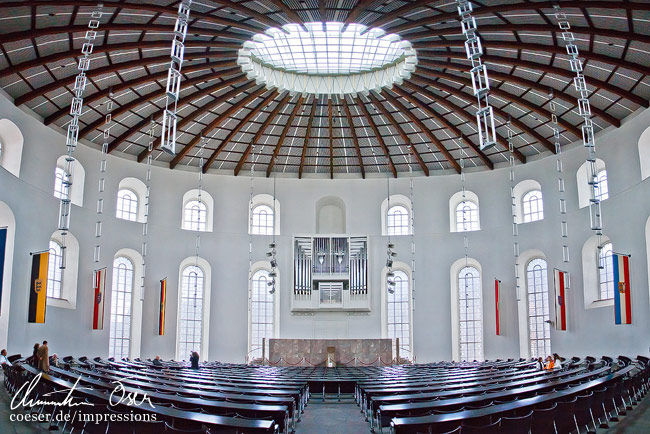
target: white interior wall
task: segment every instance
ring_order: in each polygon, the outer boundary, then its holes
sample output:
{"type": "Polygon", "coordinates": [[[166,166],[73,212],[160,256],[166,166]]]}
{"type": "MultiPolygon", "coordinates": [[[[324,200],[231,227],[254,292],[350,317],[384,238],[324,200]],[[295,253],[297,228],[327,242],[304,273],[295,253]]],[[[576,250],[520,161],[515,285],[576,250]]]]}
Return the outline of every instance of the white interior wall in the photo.
{"type": "MultiPolygon", "coordinates": [[[[64,137],[0,96],[0,119],[6,118],[17,124],[25,138],[20,179],[0,168],[0,199],[10,207],[17,221],[11,286],[11,306],[8,335],[8,352],[28,354],[34,342],[47,339],[56,353],[107,356],[109,329],[91,331],[93,255],[99,152],[82,144],[74,155],[87,168],[83,207],[73,206],[71,228],[80,244],[78,301],[75,310],[48,307],[45,325],[26,323],[31,251],[45,249],[56,224],[60,205],[51,192],[56,158],[65,152],[64,137]]],[[[584,310],[581,255],[582,245],[590,236],[588,208],[579,209],[575,172],[587,155],[580,145],[563,153],[567,197],[572,283],[568,298],[570,331],[552,332],[553,350],[565,355],[635,354],[648,351],[649,310],[647,257],[644,231],[650,211],[650,180],[641,181],[637,143],[641,134],[650,124],[650,110],[646,110],[599,139],[598,156],[607,163],[610,197],[603,205],[605,231],[621,252],[632,253],[633,325],[614,326],[613,307],[584,310]]],[[[384,264],[386,238],[381,236],[380,206],[386,195],[386,179],[301,179],[277,177],[277,195],[282,207],[281,236],[277,236],[280,273],[292,277],[292,234],[316,233],[316,201],[325,196],[337,196],[346,204],[346,233],[369,235],[369,284],[372,310],[369,314],[321,313],[310,317],[290,314],[291,278],[281,279],[279,336],[285,338],[310,338],[327,334],[355,338],[381,338],[381,271],[384,264]]],[[[204,177],[203,186],[215,199],[214,232],[202,234],[200,255],[209,261],[212,273],[208,359],[242,363],[247,350],[249,178],[210,174],[204,177]]],[[[415,178],[414,189],[416,255],[414,331],[414,348],[418,361],[451,360],[450,265],[464,254],[462,233],[449,233],[449,198],[460,189],[460,179],[456,173],[415,178]]],[[[174,358],[176,341],[177,275],[181,260],[195,253],[195,233],[179,229],[178,208],[184,193],[197,186],[198,172],[153,166],[146,289],[142,315],[141,357],[159,355],[165,359],[174,358]],[[157,334],[159,279],[168,276],[168,326],[164,337],[157,334]]],[[[481,264],[486,358],[519,357],[518,313],[514,290],[509,180],[507,164],[494,170],[466,174],[466,186],[480,198],[481,231],[469,233],[469,254],[481,264]],[[494,277],[502,279],[502,336],[494,335],[494,277]]],[[[545,254],[550,268],[562,266],[555,157],[548,156],[516,168],[516,179],[538,179],[544,192],[545,220],[520,226],[519,236],[520,250],[539,249],[545,254]]],[[[123,247],[139,251],[142,240],[141,224],[114,218],[118,183],[125,177],[144,178],[146,167],[122,156],[108,155],[101,265],[111,267],[114,254],[123,247]]],[[[393,237],[399,261],[410,262],[410,237],[393,237]]],[[[264,260],[270,236],[255,236],[253,261],[264,260]]],[[[391,179],[391,193],[409,195],[408,178],[391,179]]],[[[255,193],[272,193],[273,179],[260,178],[255,184],[255,193]]],[[[107,287],[110,291],[113,276],[108,272],[107,287]]]]}

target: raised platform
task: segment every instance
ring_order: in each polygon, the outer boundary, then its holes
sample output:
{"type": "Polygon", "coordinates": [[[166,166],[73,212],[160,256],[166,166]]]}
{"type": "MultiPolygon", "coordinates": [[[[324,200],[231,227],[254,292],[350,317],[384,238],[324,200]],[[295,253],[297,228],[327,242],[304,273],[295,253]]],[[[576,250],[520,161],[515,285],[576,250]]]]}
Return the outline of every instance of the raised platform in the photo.
{"type": "Polygon", "coordinates": [[[385,366],[391,364],[393,359],[391,339],[269,339],[269,360],[271,365],[276,366],[326,366],[328,358],[328,348],[334,348],[334,359],[336,366],[385,366]]]}

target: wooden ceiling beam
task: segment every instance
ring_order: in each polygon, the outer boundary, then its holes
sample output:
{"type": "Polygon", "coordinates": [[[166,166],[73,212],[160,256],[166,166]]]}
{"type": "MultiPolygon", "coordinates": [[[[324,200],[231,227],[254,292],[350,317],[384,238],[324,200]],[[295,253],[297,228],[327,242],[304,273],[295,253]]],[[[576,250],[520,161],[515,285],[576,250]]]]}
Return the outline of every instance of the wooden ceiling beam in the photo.
{"type": "MultiPolygon", "coordinates": [[[[468,146],[490,170],[494,170],[494,164],[486,154],[471,140],[462,133],[459,128],[458,128],[441,115],[417,98],[409,94],[399,87],[395,86],[392,90],[397,94],[405,98],[413,105],[421,109],[445,128],[449,130],[458,138],[465,142],[468,146]]],[[[427,92],[426,96],[437,102],[442,104],[442,102],[432,94],[427,92]]]]}
{"type": "MultiPolygon", "coordinates": [[[[257,131],[250,144],[246,148],[234,170],[234,175],[237,176],[239,174],[252,150],[253,146],[258,143],[262,135],[271,123],[277,116],[282,109],[287,105],[291,98],[290,93],[286,93],[283,99],[278,102],[273,110],[267,117],[262,125],[257,131]]],[[[262,103],[258,107],[262,108],[262,103]]]]}
{"type": "MultiPolygon", "coordinates": [[[[133,3],[125,2],[103,1],[105,12],[107,8],[114,8],[118,7],[122,9],[146,11],[163,14],[174,17],[178,14],[177,8],[158,5],[148,2],[133,3]]],[[[254,33],[261,33],[265,29],[242,22],[221,17],[215,14],[203,13],[192,10],[191,19],[198,21],[204,21],[224,26],[236,28],[254,33]]],[[[12,9],[24,7],[52,6],[52,0],[31,0],[27,1],[21,1],[0,3],[0,9],[12,9]]],[[[96,2],[81,0],[56,0],[56,7],[67,6],[84,6],[92,8],[96,7],[96,2]]]]}
{"type": "MultiPolygon", "coordinates": [[[[566,1],[554,0],[555,1],[536,2],[532,3],[528,2],[512,4],[506,4],[491,6],[481,6],[474,9],[472,14],[476,17],[482,15],[527,10],[553,9],[554,6],[559,4],[563,8],[591,8],[615,10],[637,10],[650,11],[650,3],[640,2],[636,3],[630,2],[610,2],[579,0],[566,1]]],[[[454,12],[443,13],[436,15],[410,21],[394,26],[389,27],[385,30],[390,33],[402,32],[412,28],[427,25],[431,25],[458,19],[458,14],[454,9],[454,12]]],[[[399,9],[383,15],[371,23],[373,27],[381,26],[394,20],[404,13],[404,11],[395,14],[399,9]]],[[[479,25],[479,31],[483,30],[479,25]]]]}
{"type": "Polygon", "coordinates": [[[362,101],[360,97],[357,97],[355,101],[357,105],[360,109],[367,120],[374,134],[378,141],[387,161],[388,168],[396,179],[397,177],[397,171],[391,157],[390,152],[387,146],[384,141],[382,136],[379,130],[366,107],[364,102],[362,101]]]}
{"type": "Polygon", "coordinates": [[[304,20],[291,8],[286,5],[282,0],[269,0],[270,3],[278,7],[283,12],[287,15],[289,21],[300,24],[304,24],[304,20]]]}
{"type": "Polygon", "coordinates": [[[426,176],[429,176],[429,170],[426,164],[406,133],[403,129],[380,100],[376,97],[374,93],[370,91],[369,96],[375,107],[379,109],[384,117],[390,122],[393,127],[398,133],[404,142],[409,146],[411,154],[415,156],[416,160],[426,176]]]}
{"type": "Polygon", "coordinates": [[[345,96],[340,100],[342,102],[346,116],[350,132],[352,136],[353,142],[359,163],[360,168],[361,170],[362,176],[365,180],[365,167],[363,163],[363,158],[361,153],[357,135],[354,124],[352,119],[350,110],[345,96]]]}
{"type": "MultiPolygon", "coordinates": [[[[448,62],[437,62],[426,59],[421,59],[418,64],[420,73],[432,77],[444,78],[449,75],[431,68],[438,68],[449,69],[465,73],[467,73],[467,65],[448,62]]],[[[550,87],[542,85],[532,80],[527,80],[517,76],[498,72],[491,70],[489,72],[489,78],[501,81],[506,84],[513,83],[527,88],[534,89],[546,95],[549,93],[550,87]]],[[[611,115],[605,111],[596,107],[592,106],[591,109],[594,114],[610,124],[617,127],[621,125],[620,120],[611,115]]],[[[576,97],[568,94],[558,89],[552,88],[554,96],[568,103],[573,107],[576,105],[576,97]]]]}
{"type": "Polygon", "coordinates": [[[389,92],[385,91],[382,94],[388,102],[410,119],[420,130],[424,134],[432,141],[439,151],[457,172],[457,173],[461,173],[461,168],[459,164],[450,153],[438,138],[425,126],[423,122],[393,96],[389,92]]]}
{"type": "MultiPolygon", "coordinates": [[[[35,67],[42,66],[68,59],[74,59],[81,54],[77,51],[63,51],[28,61],[23,62],[4,69],[0,70],[0,77],[6,77],[35,67]]],[[[113,54],[117,52],[135,50],[145,50],[159,48],[169,48],[169,42],[165,40],[160,41],[148,42],[123,43],[94,46],[93,54],[102,53],[109,53],[113,54]]],[[[185,42],[186,51],[188,48],[221,47],[221,42],[205,41],[196,41],[189,40],[185,42]]],[[[230,58],[237,59],[237,51],[233,48],[226,51],[220,52],[212,52],[211,58],[230,58]]],[[[191,50],[186,53],[191,54],[191,50]]]]}
{"type": "Polygon", "coordinates": [[[305,98],[301,95],[295,105],[283,129],[278,141],[275,146],[273,153],[266,170],[266,176],[269,177],[275,164],[276,159],[282,146],[288,132],[298,112],[302,106],[305,98]]]}
{"type": "MultiPolygon", "coordinates": [[[[182,107],[204,96],[207,96],[224,88],[246,80],[246,78],[242,73],[240,75],[214,84],[185,96],[178,101],[178,108],[182,107]]],[[[111,118],[116,119],[123,114],[142,105],[149,104],[153,104],[153,101],[166,95],[165,88],[142,96],[114,109],[111,113],[111,118]]],[[[79,137],[84,137],[102,125],[104,125],[105,119],[102,117],[89,124],[79,132],[79,137]]],[[[188,81],[184,84],[189,87],[204,81],[204,77],[199,77],[201,79],[188,81]]]]}
{"type": "MultiPolygon", "coordinates": [[[[170,59],[169,55],[146,58],[141,58],[137,60],[110,64],[106,66],[95,69],[88,70],[86,74],[89,79],[108,74],[114,74],[120,71],[126,71],[141,67],[146,67],[157,63],[161,64],[168,63],[170,59]]],[[[66,86],[73,85],[78,74],[74,74],[60,79],[35,89],[20,96],[15,99],[14,104],[19,106],[38,97],[66,86]]],[[[203,54],[196,56],[192,53],[185,58],[187,62],[197,59],[209,58],[211,56],[203,54]]]]}
{"type": "MultiPolygon", "coordinates": [[[[153,83],[159,80],[165,80],[168,74],[167,71],[149,75],[145,75],[132,80],[125,81],[121,83],[91,94],[84,98],[84,105],[89,108],[92,103],[108,97],[112,93],[116,93],[129,88],[133,89],[135,87],[147,83],[153,83]]],[[[211,73],[198,76],[182,82],[183,88],[198,84],[241,72],[241,68],[237,66],[225,69],[220,69],[217,74],[211,73]]],[[[233,62],[213,62],[204,64],[191,65],[183,69],[184,74],[197,71],[204,69],[221,68],[233,62]]],[[[48,125],[64,116],[68,115],[70,111],[70,106],[68,105],[49,116],[44,119],[44,124],[48,125]]],[[[165,88],[160,91],[153,92],[146,95],[135,97],[143,104],[148,100],[165,94],[165,88]]]]}
{"type": "MultiPolygon", "coordinates": [[[[258,91],[254,92],[233,105],[202,130],[199,137],[195,137],[188,145],[183,148],[183,152],[178,154],[171,162],[170,167],[173,169],[192,148],[200,141],[200,137],[206,137],[209,132],[213,130],[226,121],[238,111],[257,98],[269,90],[261,87],[258,91]]],[[[267,106],[278,95],[278,91],[274,89],[255,107],[249,112],[218,146],[205,163],[202,169],[205,173],[239,130],[263,108],[267,106]]]]}
{"type": "Polygon", "coordinates": [[[350,11],[347,16],[345,20],[345,25],[355,22],[362,13],[366,11],[375,0],[358,0],[354,7],[350,11]]]}
{"type": "Polygon", "coordinates": [[[305,160],[308,146],[311,135],[312,126],[315,113],[317,106],[317,98],[318,97],[314,96],[311,108],[305,135],[303,141],[303,145],[301,155],[301,160],[299,168],[299,179],[301,179],[304,167],[305,160]]]}

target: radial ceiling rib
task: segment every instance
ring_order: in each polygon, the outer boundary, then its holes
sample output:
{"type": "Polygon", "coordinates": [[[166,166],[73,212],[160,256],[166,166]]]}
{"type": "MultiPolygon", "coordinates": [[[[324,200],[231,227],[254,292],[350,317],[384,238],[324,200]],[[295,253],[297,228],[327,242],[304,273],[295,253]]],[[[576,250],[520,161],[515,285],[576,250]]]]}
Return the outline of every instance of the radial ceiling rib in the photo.
{"type": "Polygon", "coordinates": [[[378,141],[387,161],[388,166],[391,172],[396,179],[397,177],[397,171],[391,157],[390,152],[384,141],[382,136],[379,130],[367,109],[364,102],[358,96],[355,101],[358,108],[360,108],[363,114],[367,120],[375,136],[378,141]]]}
{"type": "Polygon", "coordinates": [[[375,95],[373,92],[370,92],[368,96],[373,103],[375,107],[379,109],[384,117],[388,120],[398,133],[404,142],[409,146],[411,155],[414,155],[421,169],[422,169],[426,176],[429,176],[429,170],[426,164],[423,160],[421,156],[411,141],[408,136],[390,113],[379,99],[375,95]]]}
{"type": "MultiPolygon", "coordinates": [[[[111,93],[115,93],[127,89],[133,90],[138,85],[155,82],[166,79],[168,73],[165,71],[159,73],[142,76],[132,80],[129,80],[117,85],[110,86],[100,91],[91,94],[84,98],[84,105],[87,106],[110,96],[111,93]]],[[[209,73],[183,80],[182,85],[184,89],[191,86],[241,72],[241,68],[237,67],[232,67],[225,69],[220,69],[218,73],[209,73]]],[[[190,65],[183,69],[183,74],[204,70],[210,71],[214,68],[226,67],[233,64],[231,61],[225,62],[224,61],[190,65]]],[[[45,125],[48,125],[64,116],[68,115],[70,111],[70,106],[68,105],[49,116],[44,119],[45,125]]],[[[146,104],[146,102],[165,94],[165,88],[160,91],[156,91],[138,98],[146,98],[146,100],[134,99],[132,103],[146,104]]]]}
{"type": "Polygon", "coordinates": [[[291,22],[302,24],[305,22],[294,10],[289,7],[281,0],[267,0],[272,4],[276,6],[285,13],[291,22]]]}
{"type": "Polygon", "coordinates": [[[344,97],[340,100],[343,105],[347,120],[350,132],[352,137],[360,167],[363,179],[365,179],[365,167],[363,163],[363,158],[361,153],[357,135],[355,127],[353,122],[348,104],[344,95],[344,97]]]}
{"type": "MultiPolygon", "coordinates": [[[[278,91],[274,89],[258,104],[253,108],[249,112],[231,131],[213,152],[203,167],[204,172],[210,167],[218,156],[226,147],[235,135],[251,120],[258,114],[260,110],[269,105],[278,95],[278,91]]],[[[255,99],[267,90],[263,88],[251,95],[248,100],[245,99],[234,105],[220,117],[222,121],[232,114],[236,113],[236,111],[242,108],[247,104],[255,99]]],[[[174,168],[183,157],[180,154],[172,160],[171,168],[174,168]]],[[[196,145],[191,143],[185,148],[190,148],[196,145]]],[[[217,122],[212,129],[216,128],[221,122],[217,122]]],[[[211,123],[208,128],[213,125],[211,123]]],[[[210,131],[206,129],[206,133],[210,131]]]]}
{"type": "Polygon", "coordinates": [[[301,95],[295,105],[286,123],[285,124],[281,134],[275,147],[273,153],[266,170],[266,176],[269,177],[272,170],[275,164],[276,159],[282,146],[288,132],[291,127],[294,120],[298,112],[302,106],[305,98],[301,95]]]}
{"type": "Polygon", "coordinates": [[[350,11],[345,21],[346,24],[354,23],[360,15],[366,11],[375,0],[359,0],[355,5],[350,11]]]}
{"type": "MultiPolygon", "coordinates": [[[[177,129],[182,132],[185,126],[199,119],[202,115],[210,112],[210,110],[234,98],[242,92],[255,86],[254,82],[250,81],[244,83],[239,87],[231,90],[217,97],[212,101],[204,105],[183,117],[177,124],[177,129]]],[[[120,138],[121,142],[114,141],[116,147],[125,139],[135,134],[142,128],[140,123],[126,131],[120,138]]],[[[159,107],[151,117],[151,118],[157,121],[162,118],[163,109],[159,107]]],[[[138,156],[138,162],[143,161],[150,153],[147,147],[138,156]]],[[[197,94],[192,98],[188,98],[187,103],[197,100],[197,94]]],[[[204,97],[202,94],[199,98],[204,97]]],[[[109,150],[111,149],[109,145],[109,150]]]]}
{"type": "MultiPolygon", "coordinates": [[[[113,73],[128,71],[138,68],[147,67],[157,64],[161,65],[169,63],[169,55],[161,56],[146,58],[141,58],[137,60],[125,62],[110,64],[106,66],[95,69],[88,70],[86,74],[89,79],[113,73]]],[[[74,74],[57,80],[26,93],[15,99],[14,104],[18,106],[65,86],[73,85],[78,75],[74,74]]],[[[197,55],[193,53],[189,53],[186,58],[187,62],[197,59],[209,58],[211,56],[205,54],[197,55]]]]}
{"type": "Polygon", "coordinates": [[[314,95],[307,125],[305,136],[303,140],[303,144],[299,169],[299,179],[302,178],[302,175],[309,142],[311,135],[312,126],[317,106],[318,99],[314,95]]]}
{"type": "MultiPolygon", "coordinates": [[[[464,141],[487,167],[491,170],[494,168],[494,164],[486,154],[480,150],[478,146],[475,144],[467,137],[454,125],[441,115],[422,102],[417,98],[413,96],[396,86],[392,89],[394,92],[408,100],[412,105],[419,108],[424,112],[433,117],[435,121],[451,131],[456,137],[464,141]]],[[[424,91],[426,96],[442,105],[446,105],[441,100],[425,90],[424,91]]]]}
{"type": "MultiPolygon", "coordinates": [[[[163,14],[173,17],[177,16],[178,12],[177,8],[158,5],[147,2],[141,2],[137,3],[105,1],[103,3],[105,8],[112,7],[118,7],[121,9],[125,9],[147,11],[163,14]]],[[[191,13],[191,19],[204,21],[224,26],[237,28],[255,33],[262,31],[264,29],[250,25],[245,22],[241,22],[224,18],[217,15],[203,13],[193,10],[191,13]]],[[[0,3],[0,8],[9,8],[11,9],[23,7],[54,6],[50,0],[28,1],[0,3]]],[[[98,3],[94,1],[74,0],[56,0],[56,7],[67,6],[85,6],[91,8],[95,8],[98,3]]]]}
{"type": "MultiPolygon", "coordinates": [[[[0,71],[0,78],[12,75],[33,68],[46,65],[68,59],[74,60],[79,55],[80,48],[76,51],[62,51],[42,57],[19,63],[1,70],[0,71]]],[[[145,51],[153,49],[170,47],[169,41],[164,40],[150,42],[142,41],[130,43],[119,43],[104,45],[99,45],[93,48],[93,54],[104,53],[109,53],[112,55],[126,51],[142,50],[145,51]]],[[[214,47],[223,48],[222,42],[212,41],[194,41],[188,40],[185,44],[186,49],[193,48],[199,48],[214,47]]],[[[221,52],[222,58],[236,58],[237,54],[234,48],[221,52]]],[[[214,58],[218,57],[218,53],[215,52],[209,57],[214,58]]],[[[188,54],[192,53],[188,51],[188,54]]]]}
{"type": "MultiPolygon", "coordinates": [[[[573,8],[595,8],[600,9],[639,10],[650,11],[650,3],[611,2],[579,0],[567,1],[554,0],[556,1],[536,2],[532,3],[528,2],[490,6],[481,6],[474,9],[472,14],[476,16],[506,12],[537,9],[551,9],[558,4],[564,9],[573,8]]],[[[443,13],[436,15],[406,22],[395,26],[388,27],[387,31],[392,32],[402,32],[412,28],[420,26],[437,24],[451,20],[458,20],[458,13],[454,10],[453,12],[443,13]]],[[[381,26],[395,19],[391,12],[380,17],[372,22],[372,26],[381,26]]]]}
{"type": "MultiPolygon", "coordinates": [[[[223,123],[229,120],[229,117],[234,115],[248,104],[267,91],[267,89],[261,87],[259,88],[232,105],[222,113],[217,115],[217,117],[201,130],[201,132],[197,135],[195,134],[188,144],[183,147],[180,152],[179,151],[169,164],[171,168],[175,167],[188,153],[192,149],[200,142],[203,137],[207,137],[209,133],[218,127],[223,123]]],[[[214,160],[211,156],[201,170],[205,173],[214,160]]]]}
{"type": "MultiPolygon", "coordinates": [[[[234,171],[234,175],[237,176],[241,170],[252,150],[253,146],[257,144],[267,128],[285,106],[286,107],[291,98],[291,94],[286,93],[282,100],[278,102],[273,110],[266,118],[261,127],[260,127],[242,155],[234,171]]],[[[264,108],[262,103],[257,107],[264,108]]]]}
{"type": "MultiPolygon", "coordinates": [[[[178,101],[178,108],[182,107],[204,96],[209,95],[224,88],[246,80],[245,75],[240,75],[230,79],[222,81],[187,95],[178,101]]],[[[142,105],[149,104],[154,104],[154,101],[163,97],[166,93],[165,89],[161,89],[149,94],[143,95],[142,99],[135,99],[128,103],[114,109],[111,113],[112,118],[116,119],[123,114],[132,110],[142,105]]],[[[79,132],[79,137],[84,137],[105,123],[104,117],[100,117],[96,121],[89,124],[79,132]]],[[[205,81],[205,77],[200,77],[202,80],[193,80],[186,82],[186,88],[205,81]]]]}
{"type": "Polygon", "coordinates": [[[388,92],[384,91],[382,94],[390,104],[394,106],[398,110],[399,110],[413,122],[423,134],[427,136],[435,145],[440,152],[457,172],[461,173],[461,168],[459,164],[436,136],[422,123],[420,119],[388,92]]]}
{"type": "MultiPolygon", "coordinates": [[[[503,124],[509,121],[521,131],[535,138],[541,144],[549,150],[555,153],[555,148],[553,144],[534,129],[529,127],[525,124],[497,107],[493,107],[494,112],[497,117],[501,118],[503,124]]],[[[472,101],[467,104],[473,104],[473,100],[472,96],[458,89],[452,87],[424,77],[414,75],[412,80],[418,83],[429,86],[433,86],[440,90],[451,94],[464,101],[472,101]]],[[[477,121],[475,115],[471,114],[459,106],[444,99],[445,104],[452,111],[475,125],[477,121]]],[[[499,143],[506,148],[508,148],[507,142],[501,135],[497,134],[497,139],[499,143]]],[[[516,150],[515,154],[519,160],[525,163],[526,158],[516,150]]],[[[411,87],[417,89],[424,89],[420,87],[411,87]]]]}
{"type": "MultiPolygon", "coordinates": [[[[467,74],[467,65],[458,64],[449,62],[437,62],[425,59],[419,62],[419,68],[421,73],[430,77],[446,78],[450,75],[433,69],[433,68],[449,69],[467,74]]],[[[516,84],[526,89],[534,89],[544,95],[548,95],[551,88],[530,80],[527,80],[514,75],[505,74],[490,70],[488,78],[500,81],[504,84],[516,84]]],[[[612,125],[620,128],[620,120],[606,112],[607,111],[591,106],[592,113],[612,125]]],[[[576,97],[568,94],[556,88],[553,88],[553,95],[573,106],[575,107],[576,97]]],[[[571,84],[569,82],[564,84],[571,84]]]]}
{"type": "Polygon", "coordinates": [[[332,106],[332,99],[328,98],[328,120],[329,142],[329,149],[330,157],[329,161],[330,171],[330,179],[334,179],[334,166],[333,161],[334,163],[333,142],[333,135],[334,131],[333,129],[332,106]]]}

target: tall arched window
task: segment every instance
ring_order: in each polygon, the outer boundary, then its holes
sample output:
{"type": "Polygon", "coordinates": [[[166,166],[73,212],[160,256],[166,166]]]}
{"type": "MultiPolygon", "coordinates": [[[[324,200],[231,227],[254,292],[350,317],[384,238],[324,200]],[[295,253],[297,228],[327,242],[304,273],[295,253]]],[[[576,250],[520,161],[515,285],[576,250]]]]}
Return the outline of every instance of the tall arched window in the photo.
{"type": "Polygon", "coordinates": [[[273,210],[270,206],[266,205],[258,205],[253,208],[252,213],[251,230],[251,234],[264,235],[273,235],[274,219],[274,214],[273,210]]]}
{"type": "Polygon", "coordinates": [[[602,245],[602,248],[598,249],[599,288],[600,300],[614,299],[614,279],[612,255],[612,251],[613,247],[611,242],[608,242],[602,245]]]}
{"type": "Polygon", "coordinates": [[[202,201],[192,200],[185,203],[184,212],[183,229],[199,231],[206,231],[207,223],[207,207],[202,201]]]}
{"type": "Polygon", "coordinates": [[[597,184],[596,193],[596,197],[599,201],[603,201],[609,198],[608,191],[607,172],[604,168],[598,172],[596,176],[597,184]]]}
{"type": "Polygon", "coordinates": [[[458,276],[458,295],[459,317],[459,328],[460,360],[483,360],[483,355],[482,310],[481,285],[480,273],[474,266],[468,266],[461,269],[458,276]]]}
{"type": "Polygon", "coordinates": [[[388,235],[409,235],[409,212],[406,207],[400,205],[396,205],[390,207],[387,213],[387,227],[388,235]]]}
{"type": "Polygon", "coordinates": [[[132,298],[134,279],[134,265],[132,261],[123,256],[119,256],[114,259],[113,266],[111,304],[111,318],[109,344],[109,356],[118,359],[129,357],[131,336],[132,298]]]}
{"type": "Polygon", "coordinates": [[[522,201],[523,219],[524,223],[536,221],[544,219],[543,209],[542,192],[539,190],[532,190],[525,194],[522,201]]]}
{"type": "Polygon", "coordinates": [[[387,337],[393,339],[399,338],[400,354],[400,358],[412,358],[412,351],[410,345],[410,309],[409,305],[410,283],[409,278],[406,272],[399,270],[395,270],[393,280],[395,284],[392,288],[392,294],[390,289],[387,294],[387,327],[388,333],[387,337]]]}
{"type": "Polygon", "coordinates": [[[63,199],[67,198],[69,193],[68,191],[68,187],[65,183],[67,176],[63,168],[57,167],[55,171],[54,196],[59,199],[63,199]]]}
{"type": "Polygon", "coordinates": [[[265,269],[260,269],[253,274],[252,278],[250,326],[250,338],[249,359],[256,359],[262,358],[262,342],[265,337],[267,344],[269,339],[274,337],[275,317],[274,294],[270,293],[270,287],[268,286],[269,278],[268,276],[269,270],[265,269]]]}
{"type": "Polygon", "coordinates": [[[62,297],[63,275],[61,267],[60,269],[62,258],[62,247],[56,240],[50,240],[49,245],[49,260],[48,269],[47,292],[47,297],[60,299],[62,297]]]}
{"type": "Polygon", "coordinates": [[[201,348],[203,327],[203,316],[204,272],[199,266],[191,265],[186,267],[182,270],[181,285],[181,293],[179,311],[179,337],[177,351],[177,358],[180,360],[189,360],[191,351],[201,352],[201,348]]]}
{"type": "Polygon", "coordinates": [[[547,264],[545,260],[541,258],[534,258],[528,264],[526,269],[527,281],[528,311],[530,354],[532,358],[543,357],[551,354],[550,324],[546,321],[550,320],[549,306],[547,268],[547,264]]]}
{"type": "Polygon", "coordinates": [[[459,232],[480,230],[477,204],[471,201],[466,200],[459,203],[456,208],[456,231],[459,232]]]}
{"type": "Polygon", "coordinates": [[[138,198],[136,194],[132,191],[127,189],[121,189],[118,193],[116,216],[118,218],[133,221],[137,221],[138,202],[138,198]]]}

